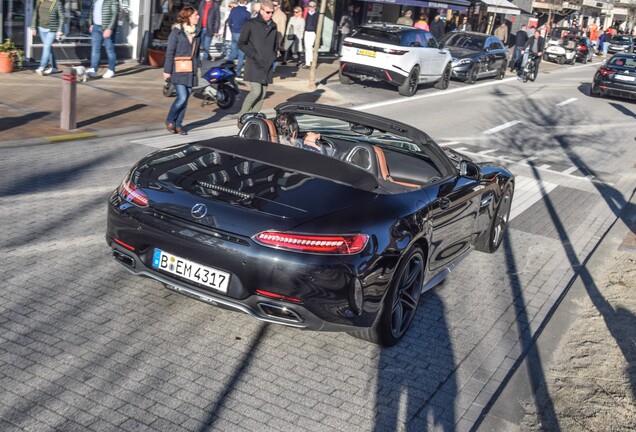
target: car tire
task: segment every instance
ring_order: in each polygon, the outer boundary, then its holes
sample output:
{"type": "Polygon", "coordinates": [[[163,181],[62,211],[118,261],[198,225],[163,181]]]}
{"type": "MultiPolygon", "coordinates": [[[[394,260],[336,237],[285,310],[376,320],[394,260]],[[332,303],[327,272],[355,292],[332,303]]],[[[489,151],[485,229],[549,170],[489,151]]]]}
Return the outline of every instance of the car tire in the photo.
{"type": "Polygon", "coordinates": [[[565,62],[565,57],[563,56],[559,56],[557,60],[558,64],[563,65],[565,62]]]}
{"type": "Polygon", "coordinates": [[[497,251],[500,246],[508,224],[514,190],[513,184],[510,184],[505,187],[503,194],[502,194],[487,232],[487,236],[475,244],[475,249],[482,252],[493,253],[497,251]]]}
{"type": "Polygon", "coordinates": [[[503,64],[500,68],[495,77],[497,80],[501,80],[505,77],[506,71],[506,64],[503,64]]]}
{"type": "Polygon", "coordinates": [[[402,85],[399,86],[398,89],[400,95],[409,97],[414,95],[417,91],[418,86],[419,82],[419,66],[415,66],[411,71],[409,75],[402,85]]]}
{"type": "Polygon", "coordinates": [[[339,77],[340,83],[347,85],[350,85],[354,83],[353,79],[348,76],[343,74],[342,71],[339,71],[339,77]]]}
{"type": "Polygon", "coordinates": [[[386,347],[394,346],[406,333],[416,313],[424,280],[425,268],[425,255],[420,247],[414,247],[403,258],[393,277],[391,285],[384,299],[382,309],[373,326],[365,330],[350,332],[352,336],[386,347]]]}
{"type": "Polygon", "coordinates": [[[467,74],[467,77],[465,82],[468,84],[473,84],[476,82],[477,78],[477,73],[478,73],[476,64],[473,64],[469,70],[467,74]]]}
{"type": "Polygon", "coordinates": [[[444,90],[448,88],[450,83],[451,73],[452,68],[450,62],[446,67],[442,76],[435,84],[435,88],[440,90],[444,90]]]}
{"type": "Polygon", "coordinates": [[[597,87],[596,84],[592,84],[592,86],[590,90],[590,96],[596,98],[600,97],[600,92],[599,92],[597,87]]]}

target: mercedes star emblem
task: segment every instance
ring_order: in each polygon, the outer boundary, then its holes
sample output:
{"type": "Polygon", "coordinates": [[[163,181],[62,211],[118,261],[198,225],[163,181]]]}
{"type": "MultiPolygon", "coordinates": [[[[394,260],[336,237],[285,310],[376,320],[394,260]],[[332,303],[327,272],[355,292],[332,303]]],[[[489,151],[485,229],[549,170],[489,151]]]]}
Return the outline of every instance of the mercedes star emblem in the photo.
{"type": "Polygon", "coordinates": [[[207,212],[207,208],[204,204],[198,203],[193,206],[191,210],[191,214],[194,218],[199,219],[200,219],[206,216],[207,212]]]}

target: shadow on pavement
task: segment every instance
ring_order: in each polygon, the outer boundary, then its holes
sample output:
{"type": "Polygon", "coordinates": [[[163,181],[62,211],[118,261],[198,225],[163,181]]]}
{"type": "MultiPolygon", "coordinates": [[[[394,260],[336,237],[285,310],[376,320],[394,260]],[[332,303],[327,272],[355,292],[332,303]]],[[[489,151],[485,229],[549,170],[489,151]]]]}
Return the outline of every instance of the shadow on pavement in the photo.
{"type": "Polygon", "coordinates": [[[431,425],[437,430],[450,432],[455,430],[455,400],[457,395],[456,368],[452,342],[446,318],[444,305],[436,291],[437,287],[421,296],[419,308],[409,331],[400,343],[394,347],[380,349],[378,361],[378,374],[375,392],[376,401],[375,410],[374,432],[410,431],[415,432],[426,432],[431,425]]]}
{"type": "Polygon", "coordinates": [[[17,127],[22,126],[28,123],[42,118],[46,116],[51,114],[51,112],[46,112],[40,111],[26,114],[22,116],[0,118],[0,131],[5,131],[17,127]]]}
{"type": "Polygon", "coordinates": [[[83,121],[77,122],[77,128],[80,128],[112,118],[130,113],[148,106],[147,104],[136,104],[126,108],[115,111],[83,121]]]}

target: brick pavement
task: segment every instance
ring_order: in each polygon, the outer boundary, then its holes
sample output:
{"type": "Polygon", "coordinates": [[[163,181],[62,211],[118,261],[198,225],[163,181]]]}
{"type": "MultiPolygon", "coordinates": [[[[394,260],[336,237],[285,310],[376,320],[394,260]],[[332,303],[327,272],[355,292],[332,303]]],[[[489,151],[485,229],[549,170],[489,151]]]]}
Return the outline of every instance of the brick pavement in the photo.
{"type": "MultiPolygon", "coordinates": [[[[31,70],[24,70],[0,76],[0,142],[43,142],[64,139],[79,139],[142,130],[155,130],[163,128],[166,116],[173,99],[162,96],[162,70],[134,64],[123,64],[118,67],[118,75],[113,79],[97,79],[77,84],[77,129],[71,132],[60,129],[62,74],[57,74],[47,77],[40,77],[31,70]]],[[[289,66],[279,66],[263,106],[263,111],[271,111],[278,104],[288,100],[317,102],[328,104],[342,104],[344,99],[319,82],[337,78],[337,61],[326,59],[318,63],[315,76],[318,86],[311,90],[309,83],[309,71],[289,66]]],[[[214,104],[204,107],[200,104],[201,100],[194,97],[190,101],[185,120],[186,129],[209,127],[216,123],[223,124],[236,123],[238,112],[249,86],[245,83],[239,82],[241,93],[234,107],[223,111],[214,104]]]]}

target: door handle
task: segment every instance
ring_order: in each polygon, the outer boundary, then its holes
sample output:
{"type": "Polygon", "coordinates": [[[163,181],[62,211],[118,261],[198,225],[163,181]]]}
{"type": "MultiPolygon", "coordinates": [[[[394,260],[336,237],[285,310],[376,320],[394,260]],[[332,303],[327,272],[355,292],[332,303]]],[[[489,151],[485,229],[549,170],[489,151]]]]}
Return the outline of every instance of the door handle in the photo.
{"type": "Polygon", "coordinates": [[[439,205],[440,209],[444,210],[448,208],[450,206],[451,202],[449,199],[445,198],[441,198],[440,200],[439,198],[439,205]]]}

